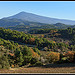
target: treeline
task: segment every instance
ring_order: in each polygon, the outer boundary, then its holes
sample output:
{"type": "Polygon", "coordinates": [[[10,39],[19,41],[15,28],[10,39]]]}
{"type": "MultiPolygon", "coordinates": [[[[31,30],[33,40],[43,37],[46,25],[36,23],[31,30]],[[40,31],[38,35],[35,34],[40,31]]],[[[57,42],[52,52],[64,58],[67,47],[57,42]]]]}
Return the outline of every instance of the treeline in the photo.
{"type": "Polygon", "coordinates": [[[75,40],[75,28],[71,28],[69,27],[66,29],[33,29],[29,31],[29,33],[34,34],[44,34],[48,33],[49,34],[44,36],[47,37],[51,38],[50,37],[52,38],[55,37],[71,40],[69,41],[72,41],[73,46],[75,43],[74,44],[75,40]]]}
{"type": "Polygon", "coordinates": [[[41,34],[48,33],[52,33],[53,30],[55,31],[59,31],[57,30],[59,29],[33,29],[28,32],[31,34],[41,34]]]}
{"type": "Polygon", "coordinates": [[[61,30],[58,31],[59,35],[60,34],[62,35],[59,37],[64,38],[71,40],[73,45],[75,45],[74,41],[75,43],[75,28],[70,28],[69,26],[69,28],[61,30]]]}

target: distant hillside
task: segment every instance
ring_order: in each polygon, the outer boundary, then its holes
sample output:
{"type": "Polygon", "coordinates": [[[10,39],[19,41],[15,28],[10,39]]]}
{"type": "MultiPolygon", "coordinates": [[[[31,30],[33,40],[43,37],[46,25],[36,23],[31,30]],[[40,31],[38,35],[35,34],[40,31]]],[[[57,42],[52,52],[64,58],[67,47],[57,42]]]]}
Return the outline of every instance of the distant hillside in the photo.
{"type": "Polygon", "coordinates": [[[13,18],[25,20],[35,22],[45,23],[52,24],[58,23],[62,23],[70,25],[74,25],[75,23],[75,21],[70,20],[60,19],[53,18],[41,16],[34,14],[25,12],[21,12],[17,14],[9,17],[7,17],[5,18],[12,19],[13,18]]]}
{"type": "Polygon", "coordinates": [[[24,19],[24,21],[20,19],[8,19],[4,18],[6,19],[0,19],[0,27],[6,27],[10,26],[23,25],[34,26],[45,25],[47,24],[37,22],[33,22],[25,21],[24,19]]]}
{"type": "Polygon", "coordinates": [[[75,25],[74,25],[72,26],[71,27],[71,28],[75,28],[75,25]]]}
{"type": "Polygon", "coordinates": [[[48,28],[61,29],[65,29],[69,27],[74,28],[75,28],[75,26],[73,25],[67,25],[62,23],[50,24],[42,23],[36,22],[32,22],[24,20],[18,19],[11,19],[3,18],[5,19],[0,19],[0,27],[3,27],[8,29],[8,28],[13,30],[24,31],[25,31],[25,32],[30,30],[33,29],[43,29],[41,28],[45,29],[48,28]]]}
{"type": "Polygon", "coordinates": [[[52,24],[54,25],[49,24],[45,24],[39,23],[41,24],[36,23],[35,26],[29,25],[19,25],[6,27],[7,30],[8,28],[14,30],[22,31],[27,32],[33,29],[49,29],[47,28],[54,29],[65,29],[69,27],[71,27],[71,25],[67,25],[60,23],[52,24]]]}

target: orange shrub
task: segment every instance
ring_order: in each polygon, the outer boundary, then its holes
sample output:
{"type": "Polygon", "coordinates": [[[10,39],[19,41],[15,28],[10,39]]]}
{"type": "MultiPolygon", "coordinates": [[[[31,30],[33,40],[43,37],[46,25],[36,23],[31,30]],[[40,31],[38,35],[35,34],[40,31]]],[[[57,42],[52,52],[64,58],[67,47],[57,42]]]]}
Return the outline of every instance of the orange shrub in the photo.
{"type": "Polygon", "coordinates": [[[42,37],[44,37],[44,35],[39,36],[42,37]]]}
{"type": "Polygon", "coordinates": [[[12,68],[14,68],[14,65],[11,65],[12,68]]]}
{"type": "Polygon", "coordinates": [[[56,43],[54,40],[53,43],[56,43]]]}
{"type": "Polygon", "coordinates": [[[60,60],[60,53],[52,52],[48,54],[49,63],[50,62],[52,62],[53,63],[60,60]]]}
{"type": "Polygon", "coordinates": [[[1,47],[4,47],[2,44],[1,47]]]}
{"type": "Polygon", "coordinates": [[[69,62],[73,62],[74,58],[74,52],[70,51],[69,51],[63,55],[66,56],[68,58],[69,62]]]}
{"type": "Polygon", "coordinates": [[[30,38],[29,41],[30,43],[34,43],[35,42],[35,38],[30,38]]]}

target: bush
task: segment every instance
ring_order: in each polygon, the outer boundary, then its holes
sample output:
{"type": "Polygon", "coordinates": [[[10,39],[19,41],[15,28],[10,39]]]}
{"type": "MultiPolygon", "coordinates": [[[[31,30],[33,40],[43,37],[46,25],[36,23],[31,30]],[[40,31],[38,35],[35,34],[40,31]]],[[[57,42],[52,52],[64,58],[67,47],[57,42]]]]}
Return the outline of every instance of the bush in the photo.
{"type": "Polygon", "coordinates": [[[54,63],[60,60],[60,53],[52,52],[48,54],[47,59],[48,59],[50,63],[54,63]]]}
{"type": "Polygon", "coordinates": [[[68,63],[68,57],[63,57],[61,61],[64,63],[68,63]]]}
{"type": "Polygon", "coordinates": [[[74,52],[70,51],[69,51],[63,55],[66,57],[68,58],[66,59],[70,62],[73,62],[74,60],[74,52]]]}
{"type": "Polygon", "coordinates": [[[10,66],[13,68],[16,66],[12,65],[10,66]]]}

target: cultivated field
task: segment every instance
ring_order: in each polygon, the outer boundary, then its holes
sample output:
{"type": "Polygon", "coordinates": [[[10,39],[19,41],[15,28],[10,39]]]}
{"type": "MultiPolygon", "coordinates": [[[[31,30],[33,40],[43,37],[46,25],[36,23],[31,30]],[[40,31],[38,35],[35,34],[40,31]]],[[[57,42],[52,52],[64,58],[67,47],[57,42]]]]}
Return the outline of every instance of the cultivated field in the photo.
{"type": "Polygon", "coordinates": [[[0,73],[75,73],[75,64],[56,64],[58,65],[54,64],[55,65],[49,64],[51,65],[48,65],[40,67],[35,67],[21,68],[11,68],[8,70],[4,69],[0,69],[0,73]]]}

